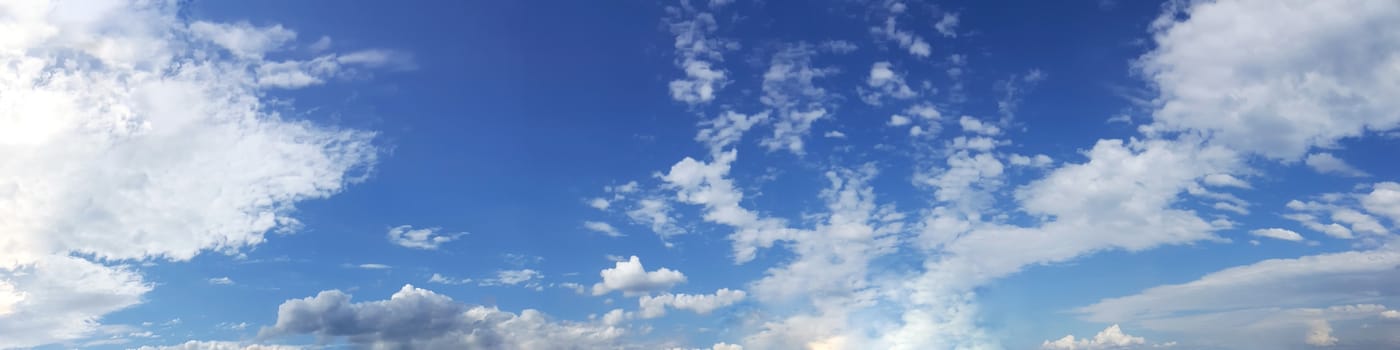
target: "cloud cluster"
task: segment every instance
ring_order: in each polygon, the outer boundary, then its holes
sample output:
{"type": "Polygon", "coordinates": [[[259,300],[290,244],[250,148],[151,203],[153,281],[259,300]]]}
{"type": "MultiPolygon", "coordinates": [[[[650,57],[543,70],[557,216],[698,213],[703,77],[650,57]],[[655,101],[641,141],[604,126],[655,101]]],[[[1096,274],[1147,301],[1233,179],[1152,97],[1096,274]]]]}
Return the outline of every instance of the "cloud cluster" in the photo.
{"type": "Polygon", "coordinates": [[[620,291],[629,296],[663,291],[676,284],[685,282],[686,278],[683,273],[663,267],[654,271],[646,271],[640,260],[637,256],[632,256],[626,261],[618,261],[614,268],[604,269],[599,274],[602,278],[601,282],[593,285],[592,290],[593,295],[603,295],[616,291],[620,291]]]}
{"type": "Polygon", "coordinates": [[[356,345],[387,349],[407,348],[420,349],[521,349],[606,348],[619,346],[618,338],[625,333],[623,329],[602,325],[553,321],[537,310],[528,309],[516,314],[490,307],[465,305],[431,291],[406,285],[387,300],[352,302],[351,296],[337,290],[325,291],[313,297],[285,301],[278,309],[277,321],[273,326],[264,328],[258,333],[262,339],[300,335],[312,335],[329,338],[342,338],[356,345]]]}
{"type": "Polygon", "coordinates": [[[0,213],[0,280],[1,290],[0,347],[26,347],[81,337],[97,328],[101,315],[138,303],[151,286],[120,261],[155,259],[187,260],[206,250],[231,252],[263,242],[266,233],[296,230],[298,223],[291,215],[297,202],[330,196],[359,181],[378,156],[371,132],[339,128],[281,116],[264,103],[264,87],[302,87],[345,73],[352,62],[340,62],[334,54],[303,61],[265,61],[265,54],[279,50],[297,37],[293,31],[279,26],[256,27],[245,23],[190,22],[178,15],[177,1],[141,1],[71,2],[25,1],[0,3],[0,26],[5,32],[0,43],[0,135],[0,213]]]}

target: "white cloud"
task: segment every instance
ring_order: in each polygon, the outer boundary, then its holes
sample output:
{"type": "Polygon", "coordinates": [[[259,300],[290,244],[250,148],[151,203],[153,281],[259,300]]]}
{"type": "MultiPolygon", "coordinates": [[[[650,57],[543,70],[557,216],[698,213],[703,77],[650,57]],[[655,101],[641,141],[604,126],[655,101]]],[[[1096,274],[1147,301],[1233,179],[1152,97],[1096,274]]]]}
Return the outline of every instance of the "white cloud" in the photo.
{"type": "Polygon", "coordinates": [[[937,31],[945,37],[953,38],[958,36],[956,31],[960,21],[959,18],[959,14],[955,13],[945,13],[943,16],[934,26],[937,31]]]}
{"type": "Polygon", "coordinates": [[[891,63],[882,61],[873,64],[865,84],[873,90],[868,91],[863,89],[857,89],[861,96],[862,100],[871,105],[880,105],[882,98],[886,96],[898,99],[908,99],[918,96],[918,93],[911,89],[906,83],[903,75],[894,71],[891,63]]]}
{"type": "Polygon", "coordinates": [[[612,226],[612,225],[605,222],[591,221],[585,221],[584,226],[586,229],[606,235],[610,237],[620,237],[625,236],[612,226]]]}
{"type": "Polygon", "coordinates": [[[1233,187],[1247,189],[1251,188],[1251,185],[1247,182],[1229,174],[1210,174],[1203,178],[1203,182],[1207,185],[1218,187],[1233,187]]]}
{"type": "Polygon", "coordinates": [[[208,278],[208,283],[215,285],[232,285],[235,283],[228,277],[219,277],[217,278],[208,278]]]}
{"type": "MultiPolygon", "coordinates": [[[[1315,320],[1339,321],[1381,317],[1385,307],[1363,303],[1379,300],[1396,300],[1400,295],[1391,287],[1400,266],[1400,253],[1392,243],[1377,249],[1323,254],[1290,259],[1272,259],[1211,273],[1191,282],[1153,287],[1134,295],[1105,299],[1092,305],[1077,309],[1087,320],[1095,322],[1132,322],[1154,331],[1181,335],[1179,339],[1196,339],[1195,343],[1227,348],[1262,349],[1299,347],[1304,341],[1303,334],[1315,320]]],[[[1362,347],[1381,347],[1388,340],[1377,336],[1400,328],[1377,324],[1381,328],[1348,341],[1362,347]]]]}
{"type": "Polygon", "coordinates": [[[1393,129],[1400,124],[1400,85],[1393,84],[1400,76],[1400,37],[1374,34],[1400,32],[1400,3],[1356,1],[1256,0],[1203,2],[1179,2],[1156,21],[1152,28],[1157,48],[1139,60],[1138,66],[1160,92],[1152,124],[1142,128],[1146,132],[1192,130],[1213,135],[1210,142],[1277,159],[1298,159],[1316,145],[1331,145],[1340,139],[1393,129]]]}
{"type": "Polygon", "coordinates": [[[705,221],[726,225],[736,229],[729,236],[733,249],[735,262],[742,263],[753,259],[758,248],[771,247],[773,243],[793,235],[796,231],[788,228],[786,222],[782,219],[761,217],[756,213],[742,207],[743,193],[735,187],[732,180],[727,178],[731,164],[737,157],[737,150],[732,150],[715,156],[712,162],[706,163],[688,157],[675,164],[662,178],[669,187],[676,190],[676,199],[680,202],[705,206],[703,217],[705,221]]]}
{"type": "Polygon", "coordinates": [[[827,138],[832,138],[839,139],[846,138],[846,134],[840,131],[833,130],[825,133],[823,136],[827,138]]]}
{"type": "Polygon", "coordinates": [[[895,114],[896,115],[891,115],[890,120],[886,124],[890,126],[896,126],[894,127],[904,126],[910,124],[911,120],[907,117],[901,115],[895,114]]]}
{"type": "Polygon", "coordinates": [[[1332,335],[1332,328],[1326,320],[1314,320],[1309,323],[1309,329],[1304,342],[1309,345],[1324,347],[1336,345],[1338,339],[1332,335]]]}
{"type": "Polygon", "coordinates": [[[246,22],[232,23],[214,23],[202,21],[197,21],[189,25],[189,30],[191,34],[199,38],[210,41],[222,47],[238,57],[250,59],[261,59],[265,53],[276,50],[287,42],[296,38],[296,33],[279,25],[263,27],[256,27],[246,22]]]}
{"type": "Polygon", "coordinates": [[[325,339],[342,338],[355,345],[373,348],[453,348],[514,349],[603,348],[619,347],[618,340],[626,331],[609,325],[553,321],[539,311],[528,309],[516,314],[489,307],[464,305],[435,292],[406,285],[387,300],[352,303],[349,295],[337,290],[325,291],[313,297],[285,301],[278,309],[278,316],[275,324],[260,331],[260,338],[312,335],[325,339]]]}
{"type": "Polygon", "coordinates": [[[544,276],[541,272],[531,269],[521,269],[517,270],[502,270],[497,272],[497,278],[484,282],[483,285],[514,285],[527,284],[527,288],[533,286],[533,281],[538,280],[544,276]]]}
{"type": "Polygon", "coordinates": [[[654,233],[660,235],[664,239],[670,236],[685,233],[677,224],[671,213],[671,206],[666,200],[657,198],[644,198],[637,201],[637,206],[633,209],[628,211],[627,214],[632,221],[641,224],[648,225],[654,233]]]}
{"type": "Polygon", "coordinates": [[[316,41],[307,47],[309,50],[314,53],[322,52],[327,50],[333,45],[333,40],[328,36],[322,36],[316,41]]]}
{"type": "Polygon", "coordinates": [[[391,266],[383,264],[373,263],[365,263],[354,266],[362,269],[375,270],[380,270],[391,269],[391,266]]]}
{"type": "Polygon", "coordinates": [[[654,318],[663,316],[668,308],[688,310],[704,315],[720,308],[729,306],[741,301],[747,296],[743,290],[732,290],[725,288],[717,290],[714,294],[679,294],[663,293],[656,296],[643,295],[639,299],[639,315],[643,318],[654,318]]]}
{"type": "Polygon", "coordinates": [[[891,15],[885,21],[883,26],[879,26],[870,28],[871,33],[883,39],[893,41],[902,48],[906,49],[909,53],[917,57],[924,58],[928,57],[931,53],[931,47],[923,38],[910,31],[899,29],[896,20],[895,15],[891,15]]]}
{"type": "Polygon", "coordinates": [[[0,85],[0,181],[0,233],[0,283],[14,290],[0,294],[8,314],[0,315],[0,347],[29,347],[81,338],[100,328],[103,315],[139,303],[151,286],[119,263],[159,259],[186,261],[207,250],[229,253],[264,242],[267,232],[290,232],[300,225],[291,215],[300,201],[331,196],[360,179],[377,157],[373,133],[333,127],[282,116],[263,99],[265,85],[258,83],[263,54],[280,48],[296,34],[277,25],[258,27],[243,23],[185,22],[176,2],[67,2],[27,1],[0,4],[0,85]],[[23,302],[5,302],[20,294],[23,302]]]}
{"type": "Polygon", "coordinates": [[[962,129],[966,132],[991,136],[994,136],[1000,134],[1001,130],[990,123],[985,123],[975,118],[968,116],[964,116],[959,119],[959,123],[962,129]]]}
{"type": "Polygon", "coordinates": [[[1098,333],[1091,339],[1077,339],[1072,335],[1067,335],[1060,339],[1053,341],[1043,341],[1041,348],[1049,350],[1087,350],[1110,349],[1120,349],[1145,344],[1146,342],[1144,338],[1129,335],[1123,332],[1117,324],[1115,324],[1098,333]]]}
{"type": "Polygon", "coordinates": [[[827,117],[830,110],[834,109],[833,102],[826,90],[816,85],[815,80],[837,73],[834,68],[813,67],[812,58],[818,53],[806,43],[787,46],[773,55],[768,68],[763,75],[761,103],[777,112],[772,121],[773,135],[761,140],[761,144],[770,151],[785,150],[799,155],[804,153],[804,139],[809,132],[813,123],[827,117]]]}
{"type": "Polygon", "coordinates": [[[1042,154],[1038,154],[1034,156],[1028,156],[1017,154],[1012,154],[1008,157],[1008,161],[1011,165],[1020,166],[1026,166],[1038,168],[1047,167],[1054,164],[1053,159],[1046,155],[1042,154]]]}
{"type": "Polygon", "coordinates": [[[697,133],[696,140],[709,146],[712,154],[717,154],[729,146],[736,144],[741,138],[743,134],[757,124],[768,121],[770,112],[766,111],[750,115],[746,115],[730,111],[726,111],[713,119],[702,123],[703,128],[697,133]]]}
{"type": "Polygon", "coordinates": [[[726,42],[710,37],[717,29],[717,22],[712,14],[704,12],[696,12],[688,6],[666,8],[671,17],[668,21],[670,29],[675,38],[674,45],[677,56],[677,66],[685,72],[685,78],[673,80],[668,84],[673,99],[692,105],[702,104],[712,101],[716,96],[717,91],[729,83],[726,72],[722,69],[714,67],[714,62],[722,61],[722,49],[726,42]]]}
{"type": "Polygon", "coordinates": [[[1311,153],[1305,158],[1304,163],[1315,171],[1325,174],[1335,174],[1350,177],[1367,177],[1369,174],[1354,167],[1329,153],[1311,153]]]}
{"type": "Polygon", "coordinates": [[[620,261],[616,263],[615,267],[602,270],[599,274],[603,280],[592,287],[592,292],[595,296],[607,294],[614,291],[620,291],[629,296],[663,291],[675,285],[686,281],[685,275],[678,271],[668,269],[664,267],[654,271],[646,271],[638,257],[632,255],[628,261],[620,261]]]}
{"type": "Polygon", "coordinates": [[[412,70],[417,68],[411,55],[407,53],[398,51],[381,49],[367,49],[343,54],[336,56],[336,61],[341,64],[354,65],[359,65],[374,68],[386,67],[396,70],[412,70]]]}
{"type": "Polygon", "coordinates": [[[434,250],[438,248],[443,244],[454,240],[467,233],[443,233],[439,227],[435,227],[419,229],[415,229],[410,225],[402,225],[388,229],[387,237],[390,242],[396,245],[409,248],[429,250],[434,250]]]}
{"type": "Polygon", "coordinates": [[[430,276],[429,283],[445,284],[450,285],[463,285],[472,282],[471,278],[458,279],[447,277],[437,273],[434,273],[430,276]]]}
{"type": "Polygon", "coordinates": [[[1302,241],[1304,237],[1293,231],[1280,228],[1268,228],[1264,229],[1258,229],[1250,231],[1250,234],[1256,236],[1289,241],[1302,241]]]}
{"type": "Polygon", "coordinates": [[[163,346],[143,346],[135,350],[297,350],[306,349],[305,347],[289,345],[272,345],[252,344],[229,341],[203,341],[191,340],[177,345],[163,346]]]}
{"type": "Polygon", "coordinates": [[[1400,183],[1392,182],[1384,182],[1374,184],[1371,192],[1364,195],[1360,200],[1365,210],[1371,213],[1385,217],[1389,219],[1393,225],[1400,226],[1400,183]]]}
{"type": "Polygon", "coordinates": [[[589,206],[599,210],[606,210],[610,207],[611,203],[607,199],[603,198],[592,198],[588,203],[589,206]]]}

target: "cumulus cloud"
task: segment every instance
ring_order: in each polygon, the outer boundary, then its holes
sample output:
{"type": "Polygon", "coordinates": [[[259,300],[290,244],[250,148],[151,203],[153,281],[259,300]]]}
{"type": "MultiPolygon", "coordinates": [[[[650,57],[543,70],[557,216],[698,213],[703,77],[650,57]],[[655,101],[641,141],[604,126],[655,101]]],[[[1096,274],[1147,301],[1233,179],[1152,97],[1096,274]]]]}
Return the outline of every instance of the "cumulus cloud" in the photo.
{"type": "Polygon", "coordinates": [[[723,60],[722,50],[726,43],[712,36],[719,26],[711,13],[699,11],[685,4],[667,8],[669,18],[668,22],[670,30],[675,37],[674,46],[677,56],[677,65],[685,74],[685,78],[672,80],[668,85],[673,99],[692,105],[707,103],[715,99],[717,91],[729,83],[726,72],[722,68],[715,67],[715,63],[723,60]]]}
{"type": "Polygon", "coordinates": [[[761,103],[777,112],[772,121],[772,135],[761,140],[761,144],[770,151],[786,150],[794,154],[804,154],[804,140],[814,122],[826,118],[834,107],[832,98],[825,89],[816,85],[815,80],[835,74],[837,70],[833,68],[815,67],[812,61],[817,52],[808,44],[796,44],[788,46],[774,54],[770,60],[768,68],[763,74],[761,103]]]}
{"type": "Polygon", "coordinates": [[[958,36],[956,31],[960,21],[959,14],[955,13],[945,13],[942,17],[934,26],[937,31],[945,37],[953,38],[958,36]]]}
{"type": "Polygon", "coordinates": [[[312,335],[328,339],[342,338],[353,344],[373,348],[472,349],[540,349],[617,347],[619,338],[625,331],[608,325],[552,321],[540,311],[527,309],[515,314],[490,307],[466,305],[431,291],[406,285],[387,300],[352,302],[351,296],[338,290],[324,291],[313,297],[289,300],[279,306],[275,325],[260,330],[259,335],[263,339],[301,335],[312,335]]]}
{"type": "Polygon", "coordinates": [[[1350,177],[1367,177],[1369,174],[1356,168],[1331,154],[1323,152],[1310,154],[1303,160],[1307,166],[1320,173],[1329,174],[1333,174],[1350,177]]]}
{"type": "Polygon", "coordinates": [[[920,36],[911,31],[899,28],[896,18],[898,10],[896,13],[887,17],[882,26],[878,26],[870,28],[871,33],[880,38],[894,42],[900,47],[906,49],[912,56],[923,58],[930,56],[931,50],[930,44],[920,36]]]}
{"type": "Polygon", "coordinates": [[[862,100],[871,105],[880,105],[882,98],[886,96],[897,99],[908,99],[918,96],[917,92],[913,91],[906,83],[903,75],[894,71],[891,63],[882,61],[873,64],[866,82],[866,85],[872,90],[859,89],[862,100]]]}
{"type": "Polygon", "coordinates": [[[1250,234],[1256,236],[1276,239],[1290,241],[1299,241],[1304,240],[1302,236],[1295,232],[1290,230],[1278,228],[1267,228],[1265,229],[1258,229],[1250,231],[1250,234]]]}
{"type": "Polygon", "coordinates": [[[708,314],[717,309],[732,305],[743,300],[747,296],[743,290],[731,290],[723,287],[712,294],[679,294],[663,293],[656,296],[643,295],[639,299],[639,312],[641,318],[652,318],[664,316],[667,308],[689,310],[702,315],[708,314]]]}
{"type": "Polygon", "coordinates": [[[1392,97],[1400,93],[1400,54],[1400,41],[1394,35],[1374,35],[1400,31],[1400,4],[1389,2],[1345,1],[1332,2],[1255,0],[1180,2],[1152,25],[1157,48],[1139,60],[1138,66],[1160,92],[1152,124],[1142,128],[1147,132],[1196,130],[1214,135],[1211,142],[1277,159],[1298,159],[1316,145],[1330,145],[1343,138],[1359,136],[1370,130],[1388,130],[1400,126],[1400,101],[1392,97]]]}
{"type": "Polygon", "coordinates": [[[602,278],[601,282],[593,285],[592,290],[593,295],[603,295],[615,291],[620,291],[630,296],[662,291],[668,289],[676,284],[686,282],[686,277],[681,272],[665,268],[660,268],[654,271],[646,271],[637,256],[632,256],[626,261],[617,261],[615,267],[602,270],[599,274],[602,278]]]}
{"type": "Polygon", "coordinates": [[[1116,323],[1098,333],[1093,338],[1077,339],[1072,335],[1068,335],[1055,341],[1043,341],[1041,348],[1048,350],[1087,350],[1110,349],[1122,349],[1138,345],[1142,345],[1146,342],[1144,338],[1129,335],[1123,332],[1116,323]]]}
{"type": "Polygon", "coordinates": [[[447,277],[437,273],[433,273],[430,277],[428,281],[430,283],[444,284],[451,285],[461,285],[470,283],[473,280],[469,278],[459,279],[447,277]]]}
{"type": "Polygon", "coordinates": [[[387,233],[387,238],[392,243],[404,247],[416,249],[433,250],[438,248],[443,244],[457,239],[466,233],[443,233],[439,227],[415,229],[410,225],[401,225],[390,229],[387,233]]]}
{"type": "Polygon", "coordinates": [[[181,344],[165,346],[142,346],[136,350],[299,350],[306,348],[302,346],[282,345],[271,345],[251,344],[229,341],[205,341],[191,340],[181,344]]]}
{"type": "Polygon", "coordinates": [[[697,133],[696,140],[709,146],[712,154],[718,154],[726,148],[737,143],[741,138],[743,134],[756,125],[769,120],[769,112],[765,111],[750,115],[746,115],[731,111],[725,111],[713,119],[702,123],[703,128],[697,133]]]}
{"type": "Polygon", "coordinates": [[[0,25],[6,32],[0,44],[0,122],[0,213],[0,226],[0,282],[25,299],[7,304],[8,313],[0,316],[0,347],[29,347],[81,337],[99,327],[100,316],[138,303],[151,286],[116,261],[162,259],[185,261],[208,249],[229,253],[263,242],[268,231],[294,231],[299,225],[291,215],[300,201],[331,196],[360,179],[377,157],[373,133],[334,127],[281,116],[264,102],[264,84],[259,83],[264,54],[282,48],[296,33],[279,25],[255,26],[245,23],[189,22],[179,14],[179,1],[85,3],[30,1],[0,3],[0,25]]]}
{"type": "Polygon", "coordinates": [[[1392,182],[1384,182],[1373,185],[1372,191],[1364,195],[1360,200],[1366,211],[1388,218],[1393,225],[1400,225],[1400,183],[1392,182]]]}

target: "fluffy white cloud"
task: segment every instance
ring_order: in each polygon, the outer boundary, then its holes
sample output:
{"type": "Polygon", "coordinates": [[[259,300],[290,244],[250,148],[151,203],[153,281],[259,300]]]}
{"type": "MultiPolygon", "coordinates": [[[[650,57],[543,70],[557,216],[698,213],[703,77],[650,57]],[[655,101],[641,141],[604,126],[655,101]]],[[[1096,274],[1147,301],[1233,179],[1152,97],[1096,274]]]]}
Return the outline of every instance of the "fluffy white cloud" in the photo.
{"type": "Polygon", "coordinates": [[[886,124],[890,126],[895,126],[895,127],[908,125],[912,122],[908,117],[896,114],[895,115],[891,115],[890,120],[886,124]]]}
{"type": "Polygon", "coordinates": [[[721,50],[726,43],[710,36],[719,28],[712,14],[698,11],[686,4],[679,7],[668,7],[670,29],[675,38],[674,45],[677,56],[677,66],[685,72],[685,78],[671,81],[669,87],[673,99],[692,105],[706,103],[713,100],[717,91],[729,83],[726,72],[722,69],[715,67],[713,62],[723,61],[721,50]]]}
{"type": "Polygon", "coordinates": [[[916,34],[911,31],[900,29],[897,24],[896,16],[898,11],[890,16],[884,22],[883,26],[879,26],[870,28],[871,33],[883,39],[893,41],[902,48],[906,49],[909,53],[917,57],[926,58],[931,54],[931,47],[922,37],[916,34]]]}
{"type": "Polygon", "coordinates": [[[1250,234],[1256,236],[1282,240],[1291,241],[1300,241],[1304,238],[1299,234],[1290,230],[1279,228],[1268,228],[1264,229],[1258,229],[1250,231],[1250,234]]]}
{"type": "Polygon", "coordinates": [[[1087,350],[1110,349],[1122,349],[1133,346],[1146,344],[1146,340],[1143,338],[1129,335],[1123,332],[1117,324],[1115,324],[1098,333],[1093,338],[1077,339],[1072,335],[1068,335],[1055,341],[1043,341],[1041,348],[1049,350],[1087,350]]]}
{"type": "Polygon", "coordinates": [[[302,346],[249,344],[230,341],[201,341],[191,340],[181,344],[166,346],[142,346],[136,350],[299,350],[306,348],[302,346]]]}
{"type": "Polygon", "coordinates": [[[1383,182],[1374,184],[1371,192],[1363,196],[1360,201],[1366,211],[1383,216],[1389,219],[1393,225],[1400,226],[1400,183],[1392,182],[1383,182]]]}
{"type": "Polygon", "coordinates": [[[665,268],[664,267],[654,271],[646,271],[637,256],[631,256],[629,260],[616,262],[615,267],[602,270],[599,274],[603,280],[592,287],[593,295],[603,295],[615,291],[620,291],[627,295],[639,295],[667,290],[676,284],[686,282],[686,277],[681,272],[665,268]]]}
{"type": "Polygon", "coordinates": [[[531,269],[519,269],[517,270],[501,270],[497,272],[497,277],[493,279],[483,282],[483,285],[518,285],[523,283],[530,287],[534,286],[533,281],[544,277],[541,272],[531,269]]]}
{"type": "Polygon", "coordinates": [[[1316,145],[1330,145],[1342,138],[1359,136],[1368,131],[1386,131],[1400,125],[1400,101],[1394,98],[1400,91],[1400,36],[1392,34],[1400,31],[1400,3],[1379,1],[1234,0],[1179,2],[1153,25],[1157,48],[1140,59],[1138,65],[1160,92],[1152,125],[1142,128],[1147,131],[1194,131],[1212,135],[1211,142],[1277,159],[1298,159],[1316,145]]]}
{"type": "Polygon", "coordinates": [[[1311,153],[1305,158],[1304,163],[1317,172],[1327,174],[1334,174],[1351,177],[1364,177],[1369,176],[1369,174],[1354,167],[1341,159],[1337,158],[1330,153],[1311,153]]]}
{"type": "Polygon", "coordinates": [[[961,127],[965,132],[993,136],[997,135],[1002,131],[997,127],[989,123],[985,123],[975,118],[968,116],[964,116],[959,119],[959,123],[961,127]]]}
{"type": "Polygon", "coordinates": [[[605,222],[591,221],[585,221],[583,225],[586,229],[606,235],[610,237],[620,237],[625,236],[610,224],[605,222]]]}
{"type": "Polygon", "coordinates": [[[1231,187],[1247,189],[1251,188],[1249,183],[1234,176],[1229,174],[1210,174],[1203,178],[1203,182],[1207,185],[1218,187],[1231,187]]]}
{"type": "Polygon", "coordinates": [[[273,326],[262,329],[259,334],[262,338],[302,335],[313,335],[326,338],[343,338],[351,343],[372,348],[412,348],[435,349],[469,348],[480,349],[541,349],[618,347],[618,337],[625,333],[622,329],[606,325],[552,321],[539,311],[528,309],[516,314],[489,307],[464,305],[435,292],[406,285],[386,300],[351,303],[351,296],[337,290],[325,291],[314,297],[289,300],[279,306],[277,320],[273,326]]]}
{"type": "Polygon", "coordinates": [[[871,68],[865,84],[873,90],[857,89],[860,93],[862,100],[871,105],[880,105],[882,98],[886,96],[898,99],[907,99],[919,96],[906,83],[903,75],[894,71],[892,63],[883,61],[874,63],[871,68]]]}
{"type": "Polygon", "coordinates": [[[679,202],[705,206],[703,220],[729,226],[736,230],[728,236],[733,246],[735,262],[741,263],[754,259],[757,249],[770,247],[777,241],[792,237],[797,231],[787,227],[786,221],[776,218],[761,217],[756,213],[740,206],[744,194],[735,187],[733,181],[727,177],[730,169],[730,164],[737,159],[737,150],[732,150],[715,156],[713,161],[706,163],[688,157],[675,164],[662,178],[668,186],[676,190],[676,198],[679,202]]]}
{"type": "Polygon", "coordinates": [[[235,55],[243,58],[260,59],[268,52],[278,49],[287,42],[296,38],[296,33],[279,25],[263,27],[256,27],[246,22],[232,23],[214,23],[202,21],[197,21],[189,25],[189,33],[198,38],[210,41],[222,47],[235,55]]]}
{"type": "Polygon", "coordinates": [[[437,249],[443,244],[454,240],[467,233],[443,233],[439,227],[415,229],[410,225],[401,225],[390,229],[387,233],[387,237],[390,242],[396,245],[409,248],[431,250],[437,249]]]}
{"type": "Polygon", "coordinates": [[[830,110],[834,109],[833,102],[825,89],[816,85],[815,80],[837,73],[834,68],[813,67],[812,59],[817,53],[810,45],[798,44],[789,46],[775,53],[772,57],[768,68],[763,75],[761,103],[776,111],[772,124],[773,134],[760,142],[768,150],[786,150],[795,154],[804,154],[804,139],[810,131],[812,123],[827,117],[830,110]]]}
{"type": "Polygon", "coordinates": [[[1325,320],[1314,320],[1309,323],[1309,329],[1304,342],[1308,345],[1326,347],[1336,345],[1338,339],[1331,334],[1333,330],[1330,324],[1325,320]]]}
{"type": "Polygon", "coordinates": [[[266,232],[295,230],[299,225],[291,216],[297,202],[330,196],[359,180],[377,156],[372,133],[338,128],[282,117],[263,102],[262,57],[296,36],[281,26],[256,27],[243,23],[186,22],[174,1],[49,2],[47,1],[0,2],[0,87],[0,179],[0,255],[0,284],[12,286],[4,295],[22,295],[24,299],[0,296],[8,311],[0,317],[0,347],[29,347],[81,337],[97,328],[102,315],[137,303],[151,287],[124,266],[105,266],[124,260],[187,260],[208,249],[229,253],[263,242],[266,232]]]}
{"type": "Polygon", "coordinates": [[[741,301],[747,296],[743,290],[731,290],[723,287],[712,294],[679,294],[663,293],[656,296],[643,295],[639,299],[639,312],[641,318],[652,318],[664,316],[667,308],[689,310],[704,315],[720,308],[729,306],[741,301]]]}
{"type": "Polygon", "coordinates": [[[750,115],[746,115],[731,111],[726,111],[713,119],[702,123],[703,128],[697,133],[696,140],[709,146],[712,154],[718,154],[727,147],[736,144],[741,138],[743,134],[757,124],[768,121],[770,112],[766,111],[750,115]]]}

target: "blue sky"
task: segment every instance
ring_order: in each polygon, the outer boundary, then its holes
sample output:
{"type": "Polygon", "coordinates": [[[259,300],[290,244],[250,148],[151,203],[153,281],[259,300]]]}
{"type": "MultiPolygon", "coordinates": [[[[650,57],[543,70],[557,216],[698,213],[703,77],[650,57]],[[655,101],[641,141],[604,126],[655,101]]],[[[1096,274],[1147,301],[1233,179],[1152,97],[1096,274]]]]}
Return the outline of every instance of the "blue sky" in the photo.
{"type": "Polygon", "coordinates": [[[1151,349],[1370,349],[1400,347],[1400,241],[1399,133],[1400,5],[1379,1],[877,1],[499,2],[92,1],[0,2],[0,126],[0,293],[0,348],[193,349],[1151,349]]]}

